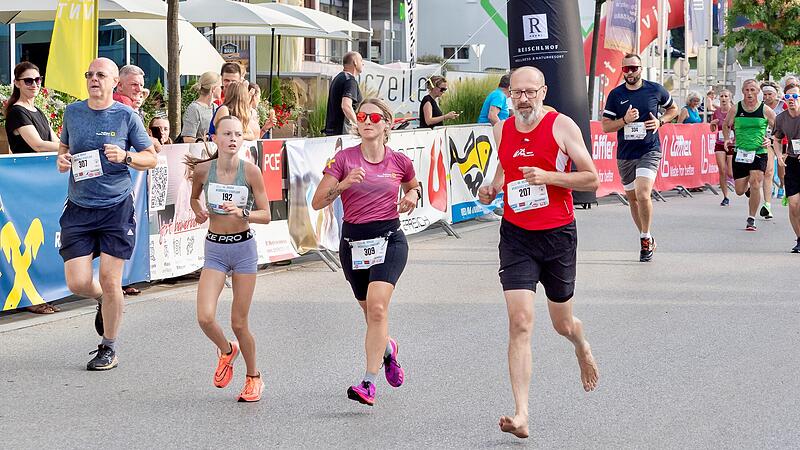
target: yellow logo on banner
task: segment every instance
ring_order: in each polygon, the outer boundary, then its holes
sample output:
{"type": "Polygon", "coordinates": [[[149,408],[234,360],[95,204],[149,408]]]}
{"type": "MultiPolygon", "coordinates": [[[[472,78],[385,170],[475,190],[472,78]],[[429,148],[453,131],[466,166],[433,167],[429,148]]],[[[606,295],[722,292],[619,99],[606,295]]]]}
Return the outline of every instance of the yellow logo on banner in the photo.
{"type": "Polygon", "coordinates": [[[41,220],[36,217],[29,226],[24,239],[24,252],[19,251],[22,243],[13,223],[9,222],[0,230],[0,248],[6,259],[12,266],[15,272],[14,282],[9,294],[4,301],[3,310],[9,310],[17,308],[22,297],[23,292],[27,294],[31,304],[40,304],[45,302],[38,292],[28,272],[38,253],[39,248],[43,245],[45,236],[41,220]]]}
{"type": "Polygon", "coordinates": [[[48,60],[47,87],[67,93],[80,99],[87,99],[86,82],[83,75],[92,60],[96,58],[98,47],[98,9],[97,0],[59,0],[57,7],[48,60]]]}

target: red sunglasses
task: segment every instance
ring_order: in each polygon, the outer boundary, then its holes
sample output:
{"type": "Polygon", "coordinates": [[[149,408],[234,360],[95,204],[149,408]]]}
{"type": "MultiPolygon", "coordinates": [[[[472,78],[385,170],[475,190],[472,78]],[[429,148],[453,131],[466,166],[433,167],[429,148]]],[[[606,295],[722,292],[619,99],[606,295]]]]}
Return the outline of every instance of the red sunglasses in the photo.
{"type": "Polygon", "coordinates": [[[621,70],[622,70],[623,73],[631,73],[635,72],[640,69],[641,66],[630,65],[628,66],[623,66],[621,70]]]}
{"type": "Polygon", "coordinates": [[[356,115],[357,121],[360,123],[365,123],[368,118],[374,124],[381,122],[384,118],[382,114],[376,113],[372,113],[368,114],[364,112],[358,112],[356,115]]]}

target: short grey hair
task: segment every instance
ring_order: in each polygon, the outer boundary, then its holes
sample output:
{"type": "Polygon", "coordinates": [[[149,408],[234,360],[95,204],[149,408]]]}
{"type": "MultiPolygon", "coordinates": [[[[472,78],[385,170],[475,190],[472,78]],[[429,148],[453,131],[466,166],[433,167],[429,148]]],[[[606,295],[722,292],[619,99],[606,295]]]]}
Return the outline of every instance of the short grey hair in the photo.
{"type": "Polygon", "coordinates": [[[139,67],[135,65],[130,64],[122,67],[119,71],[119,77],[122,78],[133,75],[139,75],[143,77],[145,76],[144,71],[139,67]]]}
{"type": "Polygon", "coordinates": [[[695,91],[690,91],[687,96],[686,101],[688,103],[692,101],[694,99],[698,99],[696,100],[701,101],[701,98],[699,93],[695,91]]]}

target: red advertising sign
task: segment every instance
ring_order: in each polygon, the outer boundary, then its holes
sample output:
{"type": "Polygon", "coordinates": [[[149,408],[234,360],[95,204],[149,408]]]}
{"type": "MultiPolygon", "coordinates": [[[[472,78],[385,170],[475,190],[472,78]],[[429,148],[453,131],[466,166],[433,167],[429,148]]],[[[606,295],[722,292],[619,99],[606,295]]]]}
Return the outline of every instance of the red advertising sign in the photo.
{"type": "Polygon", "coordinates": [[[283,188],[282,177],[283,169],[282,152],[284,140],[262,140],[263,157],[262,172],[267,196],[270,201],[280,200],[283,199],[283,188]]]}
{"type": "MultiPolygon", "coordinates": [[[[718,183],[718,169],[714,153],[716,134],[711,131],[709,124],[666,124],[659,129],[663,156],[654,188],[660,191],[670,190],[680,186],[689,189],[703,186],[707,184],[714,185],[718,183]]],[[[616,133],[603,133],[601,123],[597,121],[591,121],[592,156],[600,179],[600,186],[597,191],[597,197],[605,196],[613,192],[624,194],[616,163],[618,145],[616,133]]]]}

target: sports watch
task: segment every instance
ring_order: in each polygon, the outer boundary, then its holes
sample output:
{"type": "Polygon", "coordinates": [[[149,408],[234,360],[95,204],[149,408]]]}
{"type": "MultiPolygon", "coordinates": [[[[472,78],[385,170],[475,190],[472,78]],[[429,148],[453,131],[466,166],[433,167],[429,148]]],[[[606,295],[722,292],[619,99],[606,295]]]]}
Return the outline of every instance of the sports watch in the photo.
{"type": "Polygon", "coordinates": [[[125,162],[126,165],[130,165],[132,162],[132,157],[129,152],[126,151],[126,155],[125,162]]]}
{"type": "Polygon", "coordinates": [[[248,220],[250,215],[250,210],[247,208],[243,208],[242,211],[242,218],[246,220],[248,220]]]}

